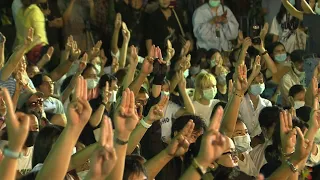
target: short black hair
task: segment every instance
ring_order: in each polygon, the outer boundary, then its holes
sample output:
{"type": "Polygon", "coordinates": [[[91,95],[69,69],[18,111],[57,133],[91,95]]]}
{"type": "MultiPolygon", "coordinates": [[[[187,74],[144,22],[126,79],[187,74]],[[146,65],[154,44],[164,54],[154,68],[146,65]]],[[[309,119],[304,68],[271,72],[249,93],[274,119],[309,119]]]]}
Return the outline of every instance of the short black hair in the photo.
{"type": "Polygon", "coordinates": [[[267,46],[267,50],[273,57],[273,52],[276,47],[281,45],[281,46],[285,47],[283,43],[276,41],[278,42],[271,43],[271,44],[267,46]]]}
{"type": "Polygon", "coordinates": [[[219,50],[215,49],[209,49],[211,50],[207,51],[206,55],[207,59],[211,59],[211,58],[215,53],[219,52],[221,55],[221,52],[219,50]]]}
{"type": "Polygon", "coordinates": [[[96,70],[97,71],[96,67],[91,63],[87,63],[86,67],[85,68],[81,74],[82,75],[90,68],[92,68],[96,70]]]}
{"type": "Polygon", "coordinates": [[[294,85],[290,88],[289,93],[288,95],[292,97],[293,97],[297,94],[305,90],[303,86],[304,85],[300,85],[296,84],[298,85],[294,85]]]}
{"type": "Polygon", "coordinates": [[[272,106],[270,107],[266,107],[261,110],[258,118],[261,129],[263,127],[268,129],[269,128],[275,124],[280,122],[280,113],[282,109],[280,107],[276,106],[272,106]]]}
{"type": "Polygon", "coordinates": [[[302,106],[304,107],[300,107],[299,109],[296,109],[296,114],[299,119],[305,122],[308,122],[310,118],[310,113],[311,115],[312,108],[307,106],[302,106]]]}
{"type": "Polygon", "coordinates": [[[49,76],[43,73],[38,73],[40,74],[36,74],[32,79],[31,77],[31,80],[35,88],[39,88],[39,87],[43,82],[43,78],[44,76],[48,76],[49,78],[49,76]]]}
{"type": "Polygon", "coordinates": [[[303,50],[294,50],[290,55],[291,60],[293,63],[297,62],[299,63],[303,63],[303,56],[305,55],[305,51],[303,50]]]}
{"type": "Polygon", "coordinates": [[[129,180],[129,178],[133,175],[140,175],[140,173],[144,173],[145,176],[147,176],[147,174],[146,170],[144,166],[144,161],[146,160],[142,157],[138,155],[127,155],[125,161],[125,165],[124,169],[123,180],[129,180]]]}
{"type": "Polygon", "coordinates": [[[109,84],[110,87],[112,82],[113,81],[117,81],[117,78],[113,75],[109,74],[106,74],[102,75],[99,81],[99,83],[98,88],[101,89],[105,87],[106,86],[106,82],[110,83],[109,84]]]}
{"type": "Polygon", "coordinates": [[[199,131],[201,130],[205,131],[206,127],[204,121],[200,116],[194,115],[183,115],[176,119],[172,125],[171,137],[174,137],[174,132],[178,132],[181,131],[184,127],[189,121],[189,120],[193,120],[194,124],[195,124],[194,131],[199,131]]]}

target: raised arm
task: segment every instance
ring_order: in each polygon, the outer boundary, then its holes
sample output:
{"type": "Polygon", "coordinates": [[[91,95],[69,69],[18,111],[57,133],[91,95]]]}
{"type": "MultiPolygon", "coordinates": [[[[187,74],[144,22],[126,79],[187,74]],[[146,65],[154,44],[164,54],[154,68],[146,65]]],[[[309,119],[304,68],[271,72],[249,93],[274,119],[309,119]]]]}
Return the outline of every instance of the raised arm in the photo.
{"type": "Polygon", "coordinates": [[[134,78],[134,73],[135,75],[136,68],[138,64],[138,58],[137,49],[133,46],[131,46],[130,51],[129,66],[128,70],[123,82],[123,88],[125,89],[129,87],[129,86],[132,82],[134,78]]]}
{"type": "Polygon", "coordinates": [[[224,134],[231,138],[234,131],[239,112],[240,106],[241,101],[248,87],[247,76],[247,69],[245,65],[240,65],[237,67],[236,80],[234,87],[234,92],[228,102],[226,108],[225,112],[221,126],[221,132],[226,133],[224,134]]]}
{"type": "Polygon", "coordinates": [[[24,55],[29,46],[32,44],[34,39],[33,40],[34,31],[31,27],[28,31],[28,34],[25,40],[25,41],[24,45],[19,46],[18,48],[14,50],[14,52],[10,57],[1,70],[0,79],[2,81],[6,81],[11,76],[13,71],[14,71],[24,55]]]}
{"type": "Polygon", "coordinates": [[[134,130],[137,124],[139,119],[135,108],[135,100],[134,93],[127,88],[122,94],[122,98],[121,102],[118,106],[115,113],[114,118],[115,131],[114,136],[115,136],[114,140],[116,152],[118,159],[113,170],[107,179],[114,180],[123,180],[124,166],[128,142],[132,131],[134,130]]]}
{"type": "Polygon", "coordinates": [[[54,51],[54,49],[51,45],[51,48],[50,46],[46,54],[42,56],[42,57],[37,64],[37,67],[40,69],[42,69],[50,60],[54,51]]]}
{"type": "Polygon", "coordinates": [[[122,23],[122,29],[123,41],[120,53],[119,63],[119,67],[122,68],[124,68],[126,64],[126,60],[128,47],[131,35],[130,31],[128,30],[127,26],[123,21],[122,23]]]}
{"type": "Polygon", "coordinates": [[[5,58],[4,54],[5,46],[6,39],[4,35],[0,32],[0,68],[2,68],[4,66],[5,58]]]}
{"type": "Polygon", "coordinates": [[[180,157],[182,156],[188,151],[190,143],[188,142],[187,138],[191,136],[193,130],[195,125],[192,120],[189,120],[189,121],[184,127],[171,141],[167,148],[163,150],[158,154],[151,159],[146,162],[145,165],[149,180],[150,179],[154,179],[164,166],[175,157],[180,157]]]}
{"type": "Polygon", "coordinates": [[[38,173],[36,179],[50,179],[57,180],[64,179],[65,176],[69,167],[72,151],[75,146],[80,134],[87,123],[89,119],[92,112],[90,105],[87,100],[87,85],[85,80],[81,77],[78,77],[76,89],[74,95],[73,102],[71,102],[68,108],[68,113],[69,119],[67,125],[53,146],[44,163],[42,168],[38,173]],[[79,111],[79,107],[81,107],[81,111],[79,111]]]}
{"type": "Polygon", "coordinates": [[[303,12],[302,12],[298,10],[287,0],[281,0],[284,6],[291,15],[299,19],[299,20],[303,20],[303,12]]]}
{"type": "Polygon", "coordinates": [[[181,108],[175,115],[175,117],[178,117],[182,115],[186,112],[190,114],[195,114],[195,111],[192,101],[187,93],[186,88],[186,80],[183,76],[182,78],[178,85],[180,91],[179,91],[181,96],[183,100],[184,106],[184,108],[181,108]]]}
{"type": "Polygon", "coordinates": [[[121,28],[122,22],[122,18],[120,13],[117,13],[115,21],[114,29],[111,42],[111,50],[112,54],[116,55],[117,54],[119,50],[118,45],[119,33],[121,28]]]}
{"type": "Polygon", "coordinates": [[[315,7],[315,1],[312,2],[312,0],[310,0],[310,4],[308,4],[305,0],[301,0],[301,6],[304,12],[304,13],[311,14],[311,13],[314,14],[316,13],[313,11],[313,7],[315,7]]]}
{"type": "Polygon", "coordinates": [[[71,16],[75,1],[76,0],[71,0],[66,10],[63,14],[63,19],[64,23],[68,22],[71,16]]]}
{"type": "Polygon", "coordinates": [[[1,95],[2,95],[7,108],[7,112],[5,121],[7,129],[8,135],[8,146],[5,147],[4,154],[4,158],[0,163],[0,179],[12,180],[16,179],[16,175],[18,163],[19,156],[14,155],[11,153],[16,153],[20,154],[27,138],[29,127],[29,117],[22,113],[16,113],[15,115],[15,110],[12,103],[10,95],[7,89],[5,88],[1,89],[1,95]]]}

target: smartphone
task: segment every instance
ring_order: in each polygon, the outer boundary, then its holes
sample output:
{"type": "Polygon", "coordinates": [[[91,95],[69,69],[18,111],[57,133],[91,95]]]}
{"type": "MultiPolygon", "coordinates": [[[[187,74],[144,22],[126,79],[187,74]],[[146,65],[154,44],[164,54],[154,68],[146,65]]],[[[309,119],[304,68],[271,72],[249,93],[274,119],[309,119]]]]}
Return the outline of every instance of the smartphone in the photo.
{"type": "Polygon", "coordinates": [[[254,45],[258,45],[261,44],[260,33],[261,30],[259,25],[253,25],[251,31],[251,38],[252,42],[254,45]]]}

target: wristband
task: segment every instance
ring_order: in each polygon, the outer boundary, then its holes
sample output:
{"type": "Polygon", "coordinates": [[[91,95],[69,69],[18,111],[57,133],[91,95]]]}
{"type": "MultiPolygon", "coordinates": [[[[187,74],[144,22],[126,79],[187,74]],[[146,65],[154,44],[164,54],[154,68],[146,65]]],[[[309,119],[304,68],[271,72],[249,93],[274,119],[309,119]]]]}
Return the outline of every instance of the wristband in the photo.
{"type": "Polygon", "coordinates": [[[291,160],[286,160],[287,165],[289,166],[292,172],[296,173],[298,170],[299,169],[295,166],[294,166],[292,162],[289,161],[291,160]]]}
{"type": "Polygon", "coordinates": [[[5,156],[10,158],[17,159],[21,157],[22,157],[22,153],[14,152],[9,149],[7,145],[6,147],[5,145],[3,153],[4,155],[5,156]]]}
{"type": "Polygon", "coordinates": [[[148,129],[153,125],[151,124],[150,124],[144,121],[144,118],[140,120],[140,123],[144,128],[148,129]]]}
{"type": "Polygon", "coordinates": [[[281,152],[284,157],[289,157],[295,152],[295,148],[292,152],[289,153],[286,153],[282,151],[284,150],[281,148],[281,152]]]}
{"type": "Polygon", "coordinates": [[[114,139],[116,144],[120,145],[124,145],[128,144],[128,141],[126,141],[120,140],[120,139],[115,137],[114,139]]]}
{"type": "Polygon", "coordinates": [[[194,158],[192,162],[192,165],[200,175],[202,177],[205,173],[206,175],[206,169],[201,166],[195,158],[194,158]]]}
{"type": "Polygon", "coordinates": [[[261,56],[265,55],[269,52],[267,50],[262,53],[261,52],[261,56]]]}
{"type": "Polygon", "coordinates": [[[104,105],[105,108],[107,108],[107,104],[105,102],[101,102],[101,105],[104,105]]]}

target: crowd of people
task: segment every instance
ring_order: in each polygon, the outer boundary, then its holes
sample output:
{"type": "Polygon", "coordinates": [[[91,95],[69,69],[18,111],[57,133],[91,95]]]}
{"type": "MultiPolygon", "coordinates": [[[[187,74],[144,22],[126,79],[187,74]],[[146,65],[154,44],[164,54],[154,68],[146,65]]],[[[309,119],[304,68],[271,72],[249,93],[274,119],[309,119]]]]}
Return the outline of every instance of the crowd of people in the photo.
{"type": "Polygon", "coordinates": [[[320,93],[318,85],[320,81],[320,0],[262,0],[259,7],[264,23],[253,20],[249,28],[245,28],[231,0],[27,0],[13,0],[10,10],[12,19],[1,17],[1,23],[10,22],[15,26],[15,39],[0,33],[0,179],[7,180],[15,179],[86,180],[142,180],[146,179],[167,180],[208,180],[212,179],[239,180],[319,179],[320,149],[320,93]]]}

